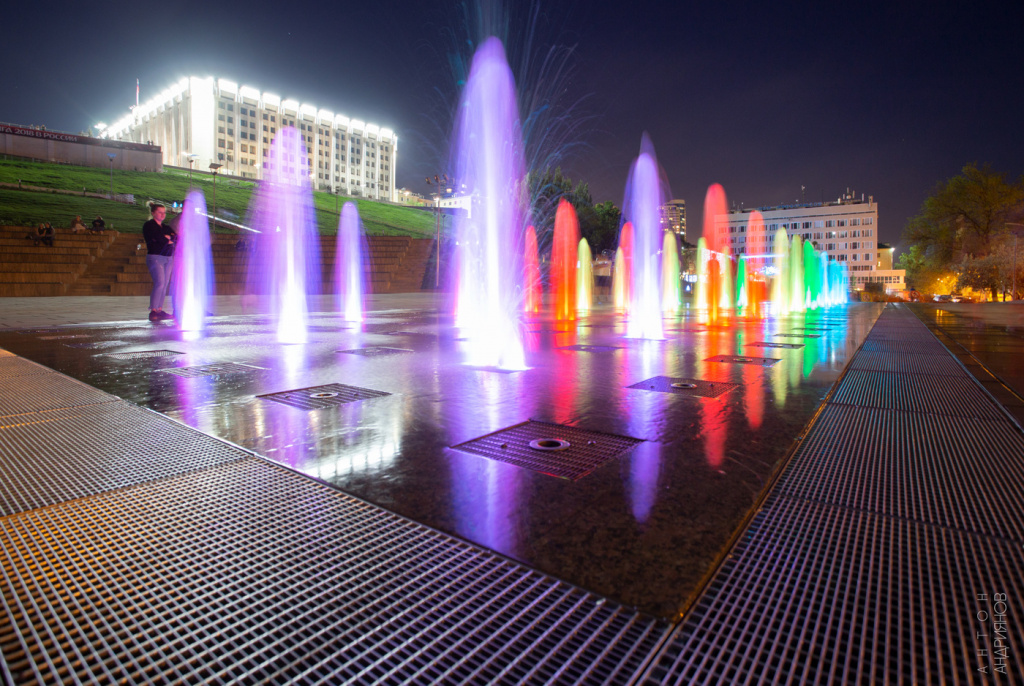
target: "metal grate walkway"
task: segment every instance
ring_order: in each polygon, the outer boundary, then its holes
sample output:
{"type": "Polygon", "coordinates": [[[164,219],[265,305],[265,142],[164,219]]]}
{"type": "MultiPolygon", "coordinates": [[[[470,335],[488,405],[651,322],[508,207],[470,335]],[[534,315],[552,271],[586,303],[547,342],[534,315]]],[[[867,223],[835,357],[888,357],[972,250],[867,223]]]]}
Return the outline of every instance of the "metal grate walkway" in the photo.
{"type": "Polygon", "coordinates": [[[1022,684],[1020,604],[1024,597],[1024,438],[999,407],[906,307],[889,305],[883,313],[821,415],[733,551],[646,672],[646,684],[797,683],[806,684],[1022,684]]]}
{"type": "MultiPolygon", "coordinates": [[[[346,495],[165,418],[106,395],[38,365],[13,365],[5,354],[6,367],[30,374],[37,386],[18,384],[13,413],[0,419],[0,613],[0,675],[6,683],[509,683],[625,683],[636,679],[670,627],[620,605],[346,495]]],[[[10,388],[25,375],[3,380],[6,396],[10,388]]]]}

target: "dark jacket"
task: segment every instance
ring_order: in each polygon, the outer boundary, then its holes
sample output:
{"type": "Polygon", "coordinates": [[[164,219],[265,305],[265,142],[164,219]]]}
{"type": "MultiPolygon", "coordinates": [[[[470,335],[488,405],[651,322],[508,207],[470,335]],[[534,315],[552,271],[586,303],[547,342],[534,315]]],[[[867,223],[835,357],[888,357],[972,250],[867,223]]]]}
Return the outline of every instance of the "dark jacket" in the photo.
{"type": "Polygon", "coordinates": [[[166,221],[161,226],[155,220],[151,219],[143,225],[143,235],[147,245],[147,252],[151,255],[173,256],[178,234],[168,225],[166,221]],[[169,242],[166,236],[169,235],[174,239],[174,243],[169,242]]]}

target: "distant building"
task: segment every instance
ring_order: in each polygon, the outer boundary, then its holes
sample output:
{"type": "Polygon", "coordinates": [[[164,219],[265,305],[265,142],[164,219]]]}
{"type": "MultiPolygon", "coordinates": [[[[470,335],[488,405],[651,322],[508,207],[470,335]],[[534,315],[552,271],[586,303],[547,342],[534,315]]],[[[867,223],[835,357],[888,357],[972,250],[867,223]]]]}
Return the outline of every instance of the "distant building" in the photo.
{"type": "Polygon", "coordinates": [[[662,206],[661,211],[662,216],[661,219],[663,226],[667,229],[675,233],[681,242],[686,240],[686,215],[685,200],[681,199],[674,199],[662,206]]]}
{"type": "Polygon", "coordinates": [[[259,180],[268,158],[270,146],[279,128],[296,127],[304,142],[313,186],[321,190],[392,201],[396,200],[395,179],[397,160],[397,136],[389,129],[277,96],[223,79],[189,77],[182,80],[102,131],[103,138],[159,145],[163,151],[163,165],[188,167],[191,159],[197,169],[206,170],[212,163],[223,165],[219,172],[259,180]]]}
{"type": "MultiPolygon", "coordinates": [[[[780,228],[786,229],[789,236],[798,235],[835,260],[847,266],[852,287],[862,291],[865,283],[874,282],[877,276],[896,276],[890,268],[883,274],[877,270],[879,261],[877,241],[878,207],[872,196],[856,198],[853,193],[848,192],[833,202],[807,203],[735,210],[716,222],[716,227],[733,254],[761,255],[773,253],[775,232],[780,228]],[[751,212],[755,210],[762,214],[766,233],[762,236],[749,236],[747,231],[751,212]]],[[[902,288],[891,288],[887,290],[902,290],[902,288]]]]}
{"type": "Polygon", "coordinates": [[[893,269],[893,257],[894,249],[891,245],[884,243],[877,243],[877,252],[876,268],[867,282],[883,283],[886,291],[893,292],[906,290],[906,271],[901,269],[893,269]]]}
{"type": "Polygon", "coordinates": [[[401,204],[413,206],[431,207],[435,204],[433,200],[411,190],[404,188],[399,188],[396,194],[395,202],[401,204]]]}
{"type": "Polygon", "coordinates": [[[156,146],[145,145],[100,139],[81,134],[75,134],[47,130],[43,127],[26,127],[0,123],[0,154],[43,161],[119,170],[162,171],[161,149],[156,146]]]}

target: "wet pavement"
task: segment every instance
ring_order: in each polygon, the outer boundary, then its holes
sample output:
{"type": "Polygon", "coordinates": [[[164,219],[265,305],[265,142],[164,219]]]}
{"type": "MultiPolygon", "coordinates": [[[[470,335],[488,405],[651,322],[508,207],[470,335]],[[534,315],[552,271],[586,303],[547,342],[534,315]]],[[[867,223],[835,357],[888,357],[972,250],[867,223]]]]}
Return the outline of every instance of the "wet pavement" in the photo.
{"type": "MultiPolygon", "coordinates": [[[[465,348],[446,316],[438,316],[431,296],[378,296],[363,328],[351,327],[330,314],[313,315],[307,345],[277,345],[274,322],[251,306],[215,318],[205,336],[190,337],[167,325],[138,321],[0,332],[1,347],[336,486],[343,491],[440,530],[454,534],[566,580],[660,617],[677,617],[755,505],[873,325],[882,306],[867,303],[767,320],[711,326],[686,316],[667,319],[667,341],[626,340],[621,316],[605,308],[568,325],[540,318],[527,324],[527,370],[509,373],[463,366],[465,348]],[[581,475],[565,478],[451,447],[530,420],[639,439],[633,447],[594,463],[581,475]],[[260,396],[311,388],[299,397],[330,403],[352,391],[336,384],[376,392],[334,407],[304,409],[260,396]],[[745,362],[708,361],[728,355],[744,356],[745,362]],[[697,389],[671,387],[672,383],[695,384],[697,389]]],[[[499,457],[518,448],[498,441],[491,449],[499,457]]],[[[601,442],[567,430],[570,442],[601,442]]],[[[554,438],[562,437],[557,427],[541,427],[554,438]]],[[[544,455],[557,467],[559,454],[544,455]]]]}
{"type": "Polygon", "coordinates": [[[1019,425],[1024,426],[1024,302],[1009,303],[917,304],[913,309],[953,353],[1016,419],[1019,425]]]}

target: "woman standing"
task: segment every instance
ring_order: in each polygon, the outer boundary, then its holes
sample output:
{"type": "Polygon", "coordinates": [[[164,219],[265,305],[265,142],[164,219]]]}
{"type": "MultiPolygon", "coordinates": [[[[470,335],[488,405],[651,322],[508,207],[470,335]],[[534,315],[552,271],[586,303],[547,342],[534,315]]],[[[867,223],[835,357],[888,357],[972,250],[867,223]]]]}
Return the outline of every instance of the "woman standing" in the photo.
{"type": "Polygon", "coordinates": [[[172,315],[163,310],[164,299],[168,291],[172,273],[174,251],[177,235],[173,228],[163,223],[166,217],[166,207],[158,203],[149,203],[152,217],[143,227],[143,234],[147,247],[146,263],[154,284],[151,292],[149,321],[158,321],[171,319],[172,315]]]}

